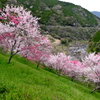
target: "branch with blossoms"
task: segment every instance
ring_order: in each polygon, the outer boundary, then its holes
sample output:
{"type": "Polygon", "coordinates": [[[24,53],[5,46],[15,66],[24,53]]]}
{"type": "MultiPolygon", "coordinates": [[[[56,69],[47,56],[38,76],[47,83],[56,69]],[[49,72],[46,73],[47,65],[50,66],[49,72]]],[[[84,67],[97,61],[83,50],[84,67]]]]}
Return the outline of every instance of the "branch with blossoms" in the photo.
{"type": "MultiPolygon", "coordinates": [[[[26,52],[28,56],[28,52],[27,51],[31,52],[29,48],[32,47],[36,48],[35,49],[36,51],[36,49],[40,48],[44,48],[44,44],[46,47],[48,44],[48,40],[41,35],[39,30],[40,30],[38,23],[38,18],[32,16],[31,12],[26,9],[24,9],[24,8],[20,6],[18,7],[11,5],[12,6],[8,5],[2,10],[0,10],[0,18],[2,21],[0,23],[0,46],[1,46],[5,49],[6,49],[10,52],[10,56],[8,60],[8,63],[10,63],[12,58],[13,58],[14,55],[18,54],[22,55],[24,51],[25,52],[26,52]],[[37,47],[38,44],[38,48],[37,47]]],[[[38,53],[40,53],[39,51],[38,53]]],[[[35,55],[34,57],[36,57],[35,55]]]]}
{"type": "Polygon", "coordinates": [[[97,55],[94,53],[90,54],[83,60],[84,69],[84,73],[86,77],[86,81],[87,80],[96,84],[97,85],[96,88],[91,91],[91,93],[95,91],[96,90],[100,89],[100,54],[97,54],[97,55]]]}

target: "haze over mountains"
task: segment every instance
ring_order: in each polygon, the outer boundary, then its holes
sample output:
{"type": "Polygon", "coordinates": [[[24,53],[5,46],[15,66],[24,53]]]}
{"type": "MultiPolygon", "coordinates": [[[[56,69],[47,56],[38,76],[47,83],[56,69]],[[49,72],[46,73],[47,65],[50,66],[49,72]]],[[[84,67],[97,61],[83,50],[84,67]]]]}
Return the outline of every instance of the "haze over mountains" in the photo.
{"type": "Polygon", "coordinates": [[[96,11],[92,11],[93,14],[100,18],[100,12],[96,11]]]}

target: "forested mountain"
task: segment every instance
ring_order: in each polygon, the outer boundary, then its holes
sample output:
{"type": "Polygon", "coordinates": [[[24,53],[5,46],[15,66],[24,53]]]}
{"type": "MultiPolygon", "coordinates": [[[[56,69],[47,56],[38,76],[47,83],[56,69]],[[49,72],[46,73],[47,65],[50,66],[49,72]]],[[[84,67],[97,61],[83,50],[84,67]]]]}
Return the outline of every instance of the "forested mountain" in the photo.
{"type": "MultiPolygon", "coordinates": [[[[37,16],[37,17],[41,18],[40,21],[41,24],[50,25],[58,25],[67,26],[65,25],[72,26],[96,26],[98,24],[94,16],[90,12],[83,8],[79,6],[69,3],[62,2],[58,0],[14,0],[12,1],[17,1],[17,5],[19,2],[19,4],[23,4],[26,7],[30,9],[33,13],[33,15],[37,16]]],[[[11,1],[13,0],[9,0],[7,1],[11,1]]]]}
{"type": "Polygon", "coordinates": [[[41,27],[41,33],[44,34],[48,34],[63,41],[63,43],[65,43],[69,41],[76,40],[88,40],[91,36],[91,35],[95,33],[98,29],[97,27],[100,21],[100,19],[99,19],[92,14],[92,13],[85,9],[80,6],[75,5],[71,3],[59,1],[60,0],[1,0],[2,3],[0,3],[1,7],[3,2],[4,5],[4,2],[9,3],[14,3],[16,5],[22,5],[32,11],[33,15],[38,17],[40,18],[39,22],[41,27]]]}

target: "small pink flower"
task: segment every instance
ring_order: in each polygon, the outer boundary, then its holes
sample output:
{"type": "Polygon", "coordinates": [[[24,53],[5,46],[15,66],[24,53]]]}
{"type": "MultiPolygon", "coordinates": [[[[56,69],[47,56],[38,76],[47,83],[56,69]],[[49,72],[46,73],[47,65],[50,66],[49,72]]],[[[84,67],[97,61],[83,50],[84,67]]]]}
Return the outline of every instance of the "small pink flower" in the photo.
{"type": "Polygon", "coordinates": [[[1,16],[0,19],[4,20],[3,16],[2,18],[1,16]]]}

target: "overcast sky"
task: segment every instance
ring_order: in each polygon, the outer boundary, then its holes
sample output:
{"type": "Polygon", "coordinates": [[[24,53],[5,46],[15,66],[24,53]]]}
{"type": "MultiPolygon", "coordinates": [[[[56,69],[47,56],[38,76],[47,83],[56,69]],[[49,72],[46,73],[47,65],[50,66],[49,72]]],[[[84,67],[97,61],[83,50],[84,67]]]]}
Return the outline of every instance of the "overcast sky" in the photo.
{"type": "Polygon", "coordinates": [[[90,11],[100,11],[100,0],[58,0],[61,1],[70,2],[74,4],[79,5],[84,8],[90,11]]]}

